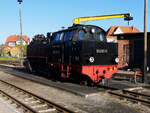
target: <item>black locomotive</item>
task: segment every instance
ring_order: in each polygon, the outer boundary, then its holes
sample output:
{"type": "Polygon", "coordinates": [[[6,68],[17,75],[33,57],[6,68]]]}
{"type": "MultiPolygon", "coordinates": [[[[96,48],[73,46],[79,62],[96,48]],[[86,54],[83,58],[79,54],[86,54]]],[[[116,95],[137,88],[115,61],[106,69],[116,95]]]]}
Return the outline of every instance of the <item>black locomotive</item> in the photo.
{"type": "Polygon", "coordinates": [[[101,28],[96,26],[90,25],[72,25],[74,26],[67,28],[69,29],[64,29],[57,32],[51,33],[47,33],[47,38],[43,35],[37,35],[35,36],[30,44],[27,49],[27,56],[28,66],[26,65],[27,69],[36,71],[41,72],[49,73],[49,75],[55,77],[55,76],[60,77],[71,78],[83,82],[92,83],[90,82],[99,83],[104,78],[109,79],[113,74],[117,72],[118,55],[118,51],[117,44],[115,43],[108,43],[105,36],[106,32],[101,28]]]}

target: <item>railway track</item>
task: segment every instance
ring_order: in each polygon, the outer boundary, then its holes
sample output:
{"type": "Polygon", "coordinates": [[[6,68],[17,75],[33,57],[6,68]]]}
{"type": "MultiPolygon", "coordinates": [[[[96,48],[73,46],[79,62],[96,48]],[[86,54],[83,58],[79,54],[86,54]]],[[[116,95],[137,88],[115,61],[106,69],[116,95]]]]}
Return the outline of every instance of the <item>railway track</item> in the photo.
{"type": "Polygon", "coordinates": [[[19,60],[3,60],[5,61],[0,61],[0,64],[10,65],[17,66],[21,66],[21,61],[19,60]]]}
{"type": "Polygon", "coordinates": [[[38,96],[34,94],[24,90],[20,88],[8,83],[4,81],[0,80],[0,96],[4,98],[6,100],[11,104],[15,106],[18,110],[19,111],[25,113],[74,113],[74,111],[72,111],[50,101],[38,96]]]}
{"type": "Polygon", "coordinates": [[[105,92],[107,92],[112,95],[119,97],[119,98],[131,101],[135,103],[142,103],[146,105],[150,106],[150,95],[143,94],[138,92],[126,90],[118,89],[120,88],[116,88],[109,86],[100,85],[96,86],[97,90],[99,87],[100,89],[103,88],[105,92]]]}
{"type": "Polygon", "coordinates": [[[134,103],[146,105],[150,107],[150,95],[137,92],[133,91],[125,90],[118,90],[116,91],[109,91],[108,93],[115,96],[119,97],[120,99],[124,99],[130,101],[134,103]]]}
{"type": "Polygon", "coordinates": [[[148,89],[149,90],[150,90],[150,86],[144,86],[126,89],[122,89],[116,88],[109,86],[98,85],[97,88],[101,88],[108,89],[105,91],[114,96],[120,97],[118,98],[123,99],[124,99],[128,101],[130,101],[134,103],[146,105],[150,107],[150,93],[149,93],[150,91],[147,92],[147,93],[142,90],[148,89]]]}

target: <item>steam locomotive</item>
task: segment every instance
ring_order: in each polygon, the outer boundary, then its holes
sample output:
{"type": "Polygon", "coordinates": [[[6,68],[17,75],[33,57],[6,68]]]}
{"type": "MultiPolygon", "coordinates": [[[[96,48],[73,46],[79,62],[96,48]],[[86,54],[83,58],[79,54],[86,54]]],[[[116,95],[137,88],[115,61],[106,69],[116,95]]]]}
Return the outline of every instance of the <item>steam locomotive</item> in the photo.
{"type": "Polygon", "coordinates": [[[117,72],[118,54],[118,47],[116,43],[108,43],[106,37],[106,32],[101,28],[97,26],[91,25],[74,25],[70,27],[53,33],[47,33],[47,36],[41,35],[35,35],[30,44],[27,48],[27,52],[26,67],[28,70],[33,71],[48,73],[49,77],[59,77],[72,79],[81,83],[87,84],[94,83],[98,83],[102,81],[102,79],[110,79],[113,74],[117,72]]]}

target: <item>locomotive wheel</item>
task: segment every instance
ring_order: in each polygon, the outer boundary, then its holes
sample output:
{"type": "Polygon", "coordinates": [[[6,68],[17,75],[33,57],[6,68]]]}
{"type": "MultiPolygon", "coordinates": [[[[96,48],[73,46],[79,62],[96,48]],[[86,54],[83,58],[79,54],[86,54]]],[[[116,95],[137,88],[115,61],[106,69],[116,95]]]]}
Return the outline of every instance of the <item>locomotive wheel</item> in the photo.
{"type": "Polygon", "coordinates": [[[28,73],[32,73],[33,71],[31,64],[28,62],[24,61],[23,64],[26,69],[28,73]]]}
{"type": "Polygon", "coordinates": [[[88,85],[88,81],[86,80],[81,80],[80,83],[80,85],[87,86],[88,85]]]}
{"type": "Polygon", "coordinates": [[[103,79],[102,80],[101,84],[106,86],[110,86],[109,85],[110,80],[109,80],[105,78],[103,79]]]}
{"type": "Polygon", "coordinates": [[[82,76],[82,78],[80,78],[80,85],[87,86],[94,86],[95,85],[92,80],[88,77],[86,76],[82,76]]]}

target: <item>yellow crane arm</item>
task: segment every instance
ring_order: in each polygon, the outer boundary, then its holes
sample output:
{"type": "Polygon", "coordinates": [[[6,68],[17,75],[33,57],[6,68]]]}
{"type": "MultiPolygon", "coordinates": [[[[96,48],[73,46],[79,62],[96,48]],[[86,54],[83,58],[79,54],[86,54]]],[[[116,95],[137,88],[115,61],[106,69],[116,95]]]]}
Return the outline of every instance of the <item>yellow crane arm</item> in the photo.
{"type": "Polygon", "coordinates": [[[73,21],[73,24],[80,24],[80,22],[87,21],[99,20],[106,19],[119,18],[125,17],[124,18],[124,20],[131,21],[129,20],[133,20],[133,16],[132,18],[130,13],[125,13],[127,14],[118,14],[108,15],[96,16],[82,17],[75,18],[73,21]]]}

